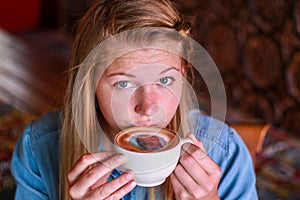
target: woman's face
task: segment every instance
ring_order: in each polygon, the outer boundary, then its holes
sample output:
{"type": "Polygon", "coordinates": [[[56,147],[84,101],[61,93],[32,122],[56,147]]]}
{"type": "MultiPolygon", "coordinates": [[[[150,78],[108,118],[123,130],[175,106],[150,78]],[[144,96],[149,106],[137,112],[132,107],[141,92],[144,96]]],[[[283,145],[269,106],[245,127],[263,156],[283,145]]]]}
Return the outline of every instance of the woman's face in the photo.
{"type": "Polygon", "coordinates": [[[115,132],[133,126],[151,126],[166,127],[174,115],[179,104],[182,90],[182,84],[183,78],[182,74],[183,70],[181,59],[179,56],[159,50],[138,50],[127,54],[115,60],[104,72],[99,82],[96,90],[96,94],[101,111],[111,130],[115,132]]]}

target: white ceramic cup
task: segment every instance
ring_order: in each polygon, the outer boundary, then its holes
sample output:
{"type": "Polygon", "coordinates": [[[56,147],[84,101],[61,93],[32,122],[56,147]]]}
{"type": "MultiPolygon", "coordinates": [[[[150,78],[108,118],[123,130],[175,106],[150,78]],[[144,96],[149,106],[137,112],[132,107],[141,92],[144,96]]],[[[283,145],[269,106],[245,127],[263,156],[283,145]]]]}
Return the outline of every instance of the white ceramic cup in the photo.
{"type": "Polygon", "coordinates": [[[190,138],[182,138],[174,132],[168,129],[156,127],[131,127],[133,128],[125,129],[117,134],[114,140],[116,151],[125,155],[127,160],[120,168],[122,171],[127,170],[131,170],[135,172],[135,180],[139,186],[148,187],[156,186],[162,184],[175,168],[180,156],[181,146],[186,142],[193,143],[190,138]]]}

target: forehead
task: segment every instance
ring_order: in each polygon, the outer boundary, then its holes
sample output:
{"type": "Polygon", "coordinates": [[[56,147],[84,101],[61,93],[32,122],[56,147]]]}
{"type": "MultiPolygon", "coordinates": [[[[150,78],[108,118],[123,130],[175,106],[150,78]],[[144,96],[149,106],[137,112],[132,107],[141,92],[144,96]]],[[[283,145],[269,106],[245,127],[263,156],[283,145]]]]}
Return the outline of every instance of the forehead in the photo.
{"type": "Polygon", "coordinates": [[[117,59],[107,68],[106,73],[111,74],[109,73],[114,73],[120,70],[125,71],[129,71],[137,67],[139,67],[145,65],[145,66],[153,64],[158,65],[162,65],[174,68],[180,70],[181,66],[181,59],[179,56],[172,53],[161,50],[148,49],[146,50],[139,50],[128,53],[122,56],[117,59]]]}

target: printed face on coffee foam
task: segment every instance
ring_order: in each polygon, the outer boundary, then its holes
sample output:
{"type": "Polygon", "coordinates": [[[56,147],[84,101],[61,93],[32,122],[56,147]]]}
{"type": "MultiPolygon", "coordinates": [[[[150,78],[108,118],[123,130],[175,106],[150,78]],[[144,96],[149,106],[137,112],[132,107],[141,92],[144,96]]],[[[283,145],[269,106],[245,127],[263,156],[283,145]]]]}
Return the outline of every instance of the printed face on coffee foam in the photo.
{"type": "Polygon", "coordinates": [[[170,149],[177,145],[179,141],[175,134],[175,133],[172,132],[166,129],[153,129],[150,127],[146,127],[142,128],[136,127],[137,128],[133,128],[126,130],[123,131],[116,136],[116,143],[121,147],[127,150],[133,151],[136,152],[151,152],[162,151],[170,149]]]}

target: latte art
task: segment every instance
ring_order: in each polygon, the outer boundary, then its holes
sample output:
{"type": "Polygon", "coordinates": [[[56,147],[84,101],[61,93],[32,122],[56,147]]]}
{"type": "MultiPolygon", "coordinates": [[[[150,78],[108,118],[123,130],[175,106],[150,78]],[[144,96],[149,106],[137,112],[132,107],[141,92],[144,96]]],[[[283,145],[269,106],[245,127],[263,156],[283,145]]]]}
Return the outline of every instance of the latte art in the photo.
{"type": "Polygon", "coordinates": [[[130,151],[139,152],[153,152],[162,151],[170,149],[178,144],[179,140],[176,136],[176,134],[169,130],[156,127],[132,127],[134,128],[127,129],[121,132],[116,136],[115,140],[117,144],[118,145],[123,148],[130,151]]]}
{"type": "Polygon", "coordinates": [[[141,135],[131,137],[129,142],[133,145],[134,145],[138,148],[142,150],[158,150],[165,146],[166,142],[164,139],[159,136],[153,135],[146,135],[143,134],[141,135]]]}

